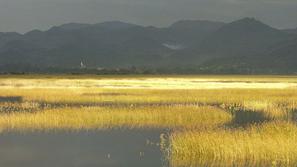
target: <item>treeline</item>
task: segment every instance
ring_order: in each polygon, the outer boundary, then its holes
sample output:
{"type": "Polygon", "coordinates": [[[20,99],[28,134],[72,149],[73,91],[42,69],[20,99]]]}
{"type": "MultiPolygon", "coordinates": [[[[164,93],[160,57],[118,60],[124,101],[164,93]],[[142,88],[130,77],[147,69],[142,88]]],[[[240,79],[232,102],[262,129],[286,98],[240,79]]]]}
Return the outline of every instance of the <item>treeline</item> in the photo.
{"type": "Polygon", "coordinates": [[[20,74],[18,75],[27,74],[70,74],[75,75],[84,74],[107,75],[115,75],[144,74],[142,75],[149,74],[190,74],[297,74],[297,73],[293,71],[285,70],[281,72],[276,72],[270,69],[263,69],[259,70],[247,67],[243,68],[237,68],[239,67],[234,68],[230,67],[231,68],[217,68],[219,67],[212,68],[198,67],[194,66],[190,67],[172,67],[162,68],[140,67],[136,67],[114,68],[71,68],[49,67],[41,67],[33,66],[25,64],[9,64],[11,65],[0,66],[0,74],[20,74]]]}

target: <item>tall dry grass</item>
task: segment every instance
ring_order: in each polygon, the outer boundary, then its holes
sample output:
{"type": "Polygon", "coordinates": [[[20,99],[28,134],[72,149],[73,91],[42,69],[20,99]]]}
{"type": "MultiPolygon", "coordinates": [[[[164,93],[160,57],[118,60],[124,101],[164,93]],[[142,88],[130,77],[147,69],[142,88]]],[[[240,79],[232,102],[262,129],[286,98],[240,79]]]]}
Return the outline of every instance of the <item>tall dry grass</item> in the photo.
{"type": "Polygon", "coordinates": [[[223,125],[231,120],[231,115],[223,110],[214,107],[180,106],[176,106],[174,107],[128,107],[124,108],[104,107],[69,108],[47,110],[34,113],[15,113],[0,115],[0,129],[5,130],[18,130],[22,131],[31,130],[46,130],[65,129],[70,130],[95,129],[132,128],[153,128],[162,129],[166,128],[175,129],[191,129],[209,128],[223,125]]]}
{"type": "Polygon", "coordinates": [[[290,166],[292,167],[297,165],[297,128],[295,124],[283,122],[279,122],[277,123],[268,123],[260,126],[254,125],[247,129],[223,129],[202,131],[184,132],[175,133],[170,137],[171,149],[170,161],[172,167],[199,166],[220,166],[225,167],[236,166],[240,167],[253,166],[270,166],[285,167],[290,166]]]}

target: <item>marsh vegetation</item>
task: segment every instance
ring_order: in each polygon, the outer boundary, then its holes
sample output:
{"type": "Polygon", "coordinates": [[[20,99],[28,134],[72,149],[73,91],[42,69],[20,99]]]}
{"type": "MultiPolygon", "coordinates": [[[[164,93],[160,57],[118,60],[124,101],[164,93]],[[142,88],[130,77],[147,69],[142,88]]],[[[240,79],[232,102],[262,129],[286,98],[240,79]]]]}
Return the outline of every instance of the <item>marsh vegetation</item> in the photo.
{"type": "Polygon", "coordinates": [[[38,133],[43,132],[48,133],[64,131],[71,132],[82,132],[87,131],[98,132],[119,130],[123,131],[140,130],[159,130],[160,140],[155,144],[163,154],[160,158],[166,159],[166,166],[174,167],[197,166],[297,166],[297,127],[296,123],[297,113],[297,78],[285,76],[256,76],[252,77],[236,76],[150,76],[107,77],[81,76],[27,76],[23,77],[13,76],[7,76],[0,79],[0,130],[2,134],[17,133],[38,133]]]}

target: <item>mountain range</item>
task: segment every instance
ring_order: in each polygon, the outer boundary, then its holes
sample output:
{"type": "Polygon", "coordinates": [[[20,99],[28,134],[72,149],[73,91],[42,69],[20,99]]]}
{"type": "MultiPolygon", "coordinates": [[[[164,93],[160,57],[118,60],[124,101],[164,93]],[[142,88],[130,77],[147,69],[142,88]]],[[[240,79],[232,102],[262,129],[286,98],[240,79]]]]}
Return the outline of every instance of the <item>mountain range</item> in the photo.
{"type": "Polygon", "coordinates": [[[96,24],[90,24],[70,23],[53,27],[46,31],[34,30],[24,34],[14,33],[16,32],[0,33],[0,72],[29,71],[33,71],[38,72],[38,70],[51,68],[70,69],[79,69],[83,66],[91,69],[114,68],[132,68],[130,67],[153,69],[163,69],[167,70],[174,69],[178,72],[179,69],[191,69],[196,73],[297,73],[297,29],[290,29],[282,30],[271,27],[254,18],[244,18],[230,23],[201,20],[183,20],[175,23],[168,27],[163,28],[159,28],[151,26],[146,27],[134,24],[117,21],[113,21],[96,24]]]}

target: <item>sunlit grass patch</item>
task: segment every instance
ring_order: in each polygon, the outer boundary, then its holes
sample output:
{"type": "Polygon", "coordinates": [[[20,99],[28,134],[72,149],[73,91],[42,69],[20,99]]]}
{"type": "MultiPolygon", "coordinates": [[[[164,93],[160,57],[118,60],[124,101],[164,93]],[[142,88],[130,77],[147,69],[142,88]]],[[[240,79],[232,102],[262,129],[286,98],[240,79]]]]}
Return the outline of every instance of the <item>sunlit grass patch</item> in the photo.
{"type": "Polygon", "coordinates": [[[297,166],[297,128],[295,124],[280,122],[278,123],[270,123],[259,126],[254,125],[246,130],[242,129],[234,129],[230,130],[226,129],[222,129],[206,131],[182,132],[173,134],[170,139],[171,147],[171,155],[170,159],[172,166],[176,167],[193,166],[237,166],[241,167],[250,166],[297,166]]]}
{"type": "Polygon", "coordinates": [[[57,89],[44,89],[36,88],[32,89],[12,88],[10,89],[0,89],[1,96],[18,96],[22,97],[23,101],[39,101],[49,103],[86,103],[84,104],[104,102],[127,103],[189,103],[197,103],[209,105],[216,104],[224,104],[228,105],[233,104],[240,104],[243,106],[244,103],[259,103],[266,102],[270,104],[278,104],[276,105],[284,104],[285,106],[293,104],[297,104],[297,89],[283,89],[285,90],[271,89],[264,90],[260,89],[252,89],[248,90],[242,89],[229,89],[207,90],[160,90],[138,89],[131,90],[129,89],[111,89],[91,88],[57,89]]]}
{"type": "Polygon", "coordinates": [[[223,110],[214,107],[177,106],[173,107],[129,107],[125,108],[103,107],[72,108],[67,108],[41,111],[34,113],[16,113],[5,115],[0,115],[0,128],[4,130],[37,130],[60,129],[101,129],[124,128],[175,128],[182,129],[205,128],[210,128],[223,125],[231,120],[231,115],[223,110]]]}
{"type": "Polygon", "coordinates": [[[78,77],[78,76],[71,77],[67,76],[63,77],[50,77],[42,76],[41,75],[39,79],[38,76],[32,77],[19,77],[13,76],[10,78],[4,77],[0,79],[0,86],[7,88],[28,88],[26,89],[35,88],[49,88],[53,89],[74,88],[101,88],[124,89],[165,89],[169,90],[186,89],[228,89],[232,88],[253,89],[275,89],[296,88],[296,77],[291,77],[287,76],[281,77],[266,76],[266,78],[262,78],[258,76],[253,76],[247,77],[241,76],[227,77],[219,76],[215,77],[199,76],[151,76],[147,77],[143,76],[133,77],[102,77],[90,76],[90,78],[82,76],[78,77]]]}

